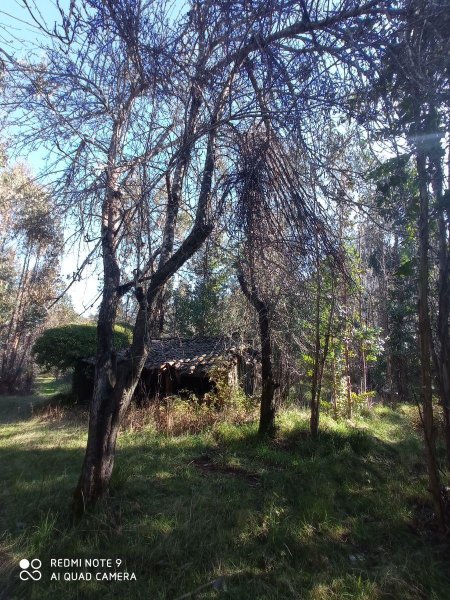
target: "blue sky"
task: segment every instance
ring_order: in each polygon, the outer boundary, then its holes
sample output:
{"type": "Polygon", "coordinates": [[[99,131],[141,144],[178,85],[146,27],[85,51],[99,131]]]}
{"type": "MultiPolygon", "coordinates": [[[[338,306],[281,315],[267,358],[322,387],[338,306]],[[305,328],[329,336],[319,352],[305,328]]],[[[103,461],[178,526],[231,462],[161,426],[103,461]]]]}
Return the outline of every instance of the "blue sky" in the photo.
{"type": "MultiPolygon", "coordinates": [[[[0,0],[0,47],[17,57],[26,56],[32,48],[36,49],[43,40],[43,35],[22,0],[0,0]]],[[[99,301],[99,286],[101,282],[101,265],[99,260],[83,271],[82,280],[73,284],[68,293],[72,299],[73,305],[78,312],[87,315],[94,313],[98,307],[99,301]]],[[[73,273],[77,271],[80,264],[89,252],[90,248],[82,240],[69,247],[68,243],[61,264],[61,274],[64,285],[68,285],[73,273]]],[[[61,16],[55,0],[27,0],[40,21],[44,21],[48,29],[52,30],[55,23],[61,22],[61,16]]],[[[22,154],[19,158],[27,163],[33,173],[37,176],[43,166],[46,157],[43,151],[38,150],[27,154],[22,154]]],[[[173,0],[170,6],[173,19],[186,8],[187,4],[185,0],[173,0]]],[[[70,0],[59,0],[59,6],[68,13],[70,0]]],[[[69,223],[65,232],[66,240],[73,233],[69,223]]],[[[19,130],[16,135],[21,135],[19,130]]]]}
{"type": "MultiPolygon", "coordinates": [[[[3,0],[0,4],[0,46],[7,52],[17,54],[26,54],[28,46],[37,44],[42,36],[21,0],[3,0]]],[[[98,294],[99,279],[94,266],[91,270],[84,274],[82,281],[74,283],[69,292],[76,310],[86,315],[94,311],[99,302],[91,306],[98,294]]],[[[73,272],[77,270],[79,256],[83,257],[86,253],[86,248],[76,246],[67,250],[62,258],[61,271],[63,283],[67,284],[73,272]]],[[[53,0],[34,0],[34,3],[47,25],[52,26],[59,18],[59,12],[53,0]]],[[[27,163],[34,174],[38,174],[43,164],[44,156],[42,152],[36,151],[32,153],[22,155],[21,159],[27,163]]],[[[60,0],[60,4],[63,8],[69,5],[69,0],[60,0]]],[[[71,233],[67,230],[66,235],[71,233]]],[[[29,2],[33,5],[33,0],[29,2]]]]}

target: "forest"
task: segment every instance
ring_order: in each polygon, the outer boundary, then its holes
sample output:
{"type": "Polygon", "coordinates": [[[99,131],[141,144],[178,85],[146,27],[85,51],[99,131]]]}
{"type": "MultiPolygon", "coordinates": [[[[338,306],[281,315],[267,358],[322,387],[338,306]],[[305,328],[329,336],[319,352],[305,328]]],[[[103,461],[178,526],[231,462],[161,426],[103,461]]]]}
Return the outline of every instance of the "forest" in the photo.
{"type": "Polygon", "coordinates": [[[0,469],[4,484],[0,493],[0,599],[82,598],[441,599],[450,598],[450,0],[70,0],[8,0],[0,12],[0,469]],[[100,573],[77,567],[94,558],[112,559],[114,565],[100,573]],[[75,559],[71,568],[55,568],[57,558],[75,559]]]}

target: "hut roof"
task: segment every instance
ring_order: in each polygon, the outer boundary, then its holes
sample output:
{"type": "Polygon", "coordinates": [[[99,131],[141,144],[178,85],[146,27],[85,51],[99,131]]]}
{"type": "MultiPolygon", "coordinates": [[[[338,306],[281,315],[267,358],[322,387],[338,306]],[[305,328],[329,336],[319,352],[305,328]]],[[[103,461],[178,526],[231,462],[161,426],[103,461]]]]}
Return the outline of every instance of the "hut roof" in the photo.
{"type": "MultiPolygon", "coordinates": [[[[248,344],[227,336],[219,336],[215,337],[198,337],[184,338],[176,337],[152,339],[150,343],[150,351],[144,367],[144,371],[163,370],[173,367],[180,374],[204,376],[217,364],[219,360],[228,362],[231,366],[239,357],[247,363],[256,363],[259,359],[259,353],[248,344]]],[[[117,352],[117,361],[125,361],[129,356],[129,350],[122,350],[117,352]]],[[[83,359],[84,363],[95,365],[95,357],[83,359]]]]}
{"type": "Polygon", "coordinates": [[[191,374],[204,375],[217,363],[219,359],[227,361],[231,364],[236,361],[238,356],[242,357],[246,362],[253,362],[258,354],[247,344],[243,344],[230,337],[222,336],[218,337],[204,337],[182,338],[176,337],[151,340],[151,349],[145,365],[146,370],[164,369],[172,367],[182,374],[191,374]]]}

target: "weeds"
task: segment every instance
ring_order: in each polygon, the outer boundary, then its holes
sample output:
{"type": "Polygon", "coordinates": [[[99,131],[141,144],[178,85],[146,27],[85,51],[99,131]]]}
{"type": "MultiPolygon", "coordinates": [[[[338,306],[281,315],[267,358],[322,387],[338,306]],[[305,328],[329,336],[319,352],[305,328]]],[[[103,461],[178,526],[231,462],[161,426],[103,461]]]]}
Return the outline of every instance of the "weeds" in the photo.
{"type": "Polygon", "coordinates": [[[80,467],[87,435],[83,413],[70,408],[5,424],[0,431],[0,456],[4,485],[0,492],[0,516],[4,535],[0,543],[4,584],[2,597],[9,600],[103,598],[157,599],[176,598],[195,591],[198,598],[274,599],[444,600],[450,596],[447,549],[430,534],[420,515],[431,515],[420,438],[411,426],[414,409],[375,407],[366,419],[339,423],[324,415],[317,441],[308,435],[308,413],[295,409],[280,412],[276,439],[262,441],[257,435],[257,422],[248,420],[238,403],[221,408],[176,397],[162,407],[135,408],[129,413],[120,438],[110,496],[78,524],[71,524],[68,507],[80,467]],[[48,565],[51,557],[97,557],[122,558],[127,569],[136,573],[136,583],[50,582],[48,565]],[[36,556],[43,561],[43,580],[30,586],[18,579],[18,561],[25,556],[36,556]]]}

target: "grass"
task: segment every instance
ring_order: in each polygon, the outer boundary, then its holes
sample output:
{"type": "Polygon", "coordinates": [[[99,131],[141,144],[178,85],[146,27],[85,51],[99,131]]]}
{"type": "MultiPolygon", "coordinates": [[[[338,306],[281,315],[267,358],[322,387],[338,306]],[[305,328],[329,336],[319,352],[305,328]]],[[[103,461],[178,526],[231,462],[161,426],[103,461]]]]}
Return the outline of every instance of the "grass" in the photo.
{"type": "Polygon", "coordinates": [[[0,491],[1,557],[4,599],[175,599],[200,588],[195,598],[345,600],[405,600],[450,598],[449,551],[432,531],[421,442],[411,424],[415,410],[407,406],[393,409],[379,407],[363,420],[353,423],[337,423],[324,417],[319,438],[313,442],[307,433],[307,414],[295,409],[283,411],[278,418],[279,432],[274,441],[258,440],[255,423],[233,424],[218,422],[203,432],[172,436],[157,432],[150,423],[141,428],[129,427],[121,434],[110,496],[95,512],[73,526],[69,517],[70,498],[80,469],[86,437],[85,413],[17,410],[24,404],[45,402],[42,398],[0,399],[0,457],[3,485],[0,491]],[[138,580],[130,582],[50,582],[50,558],[120,558],[138,580]],[[41,582],[20,582],[18,563],[23,557],[42,559],[43,575],[41,582]]]}
{"type": "Polygon", "coordinates": [[[38,393],[26,396],[0,396],[0,425],[10,422],[16,423],[32,415],[36,409],[42,407],[58,394],[63,394],[69,391],[70,387],[70,381],[63,379],[56,381],[54,377],[42,375],[37,377],[37,383],[38,393]]]}

